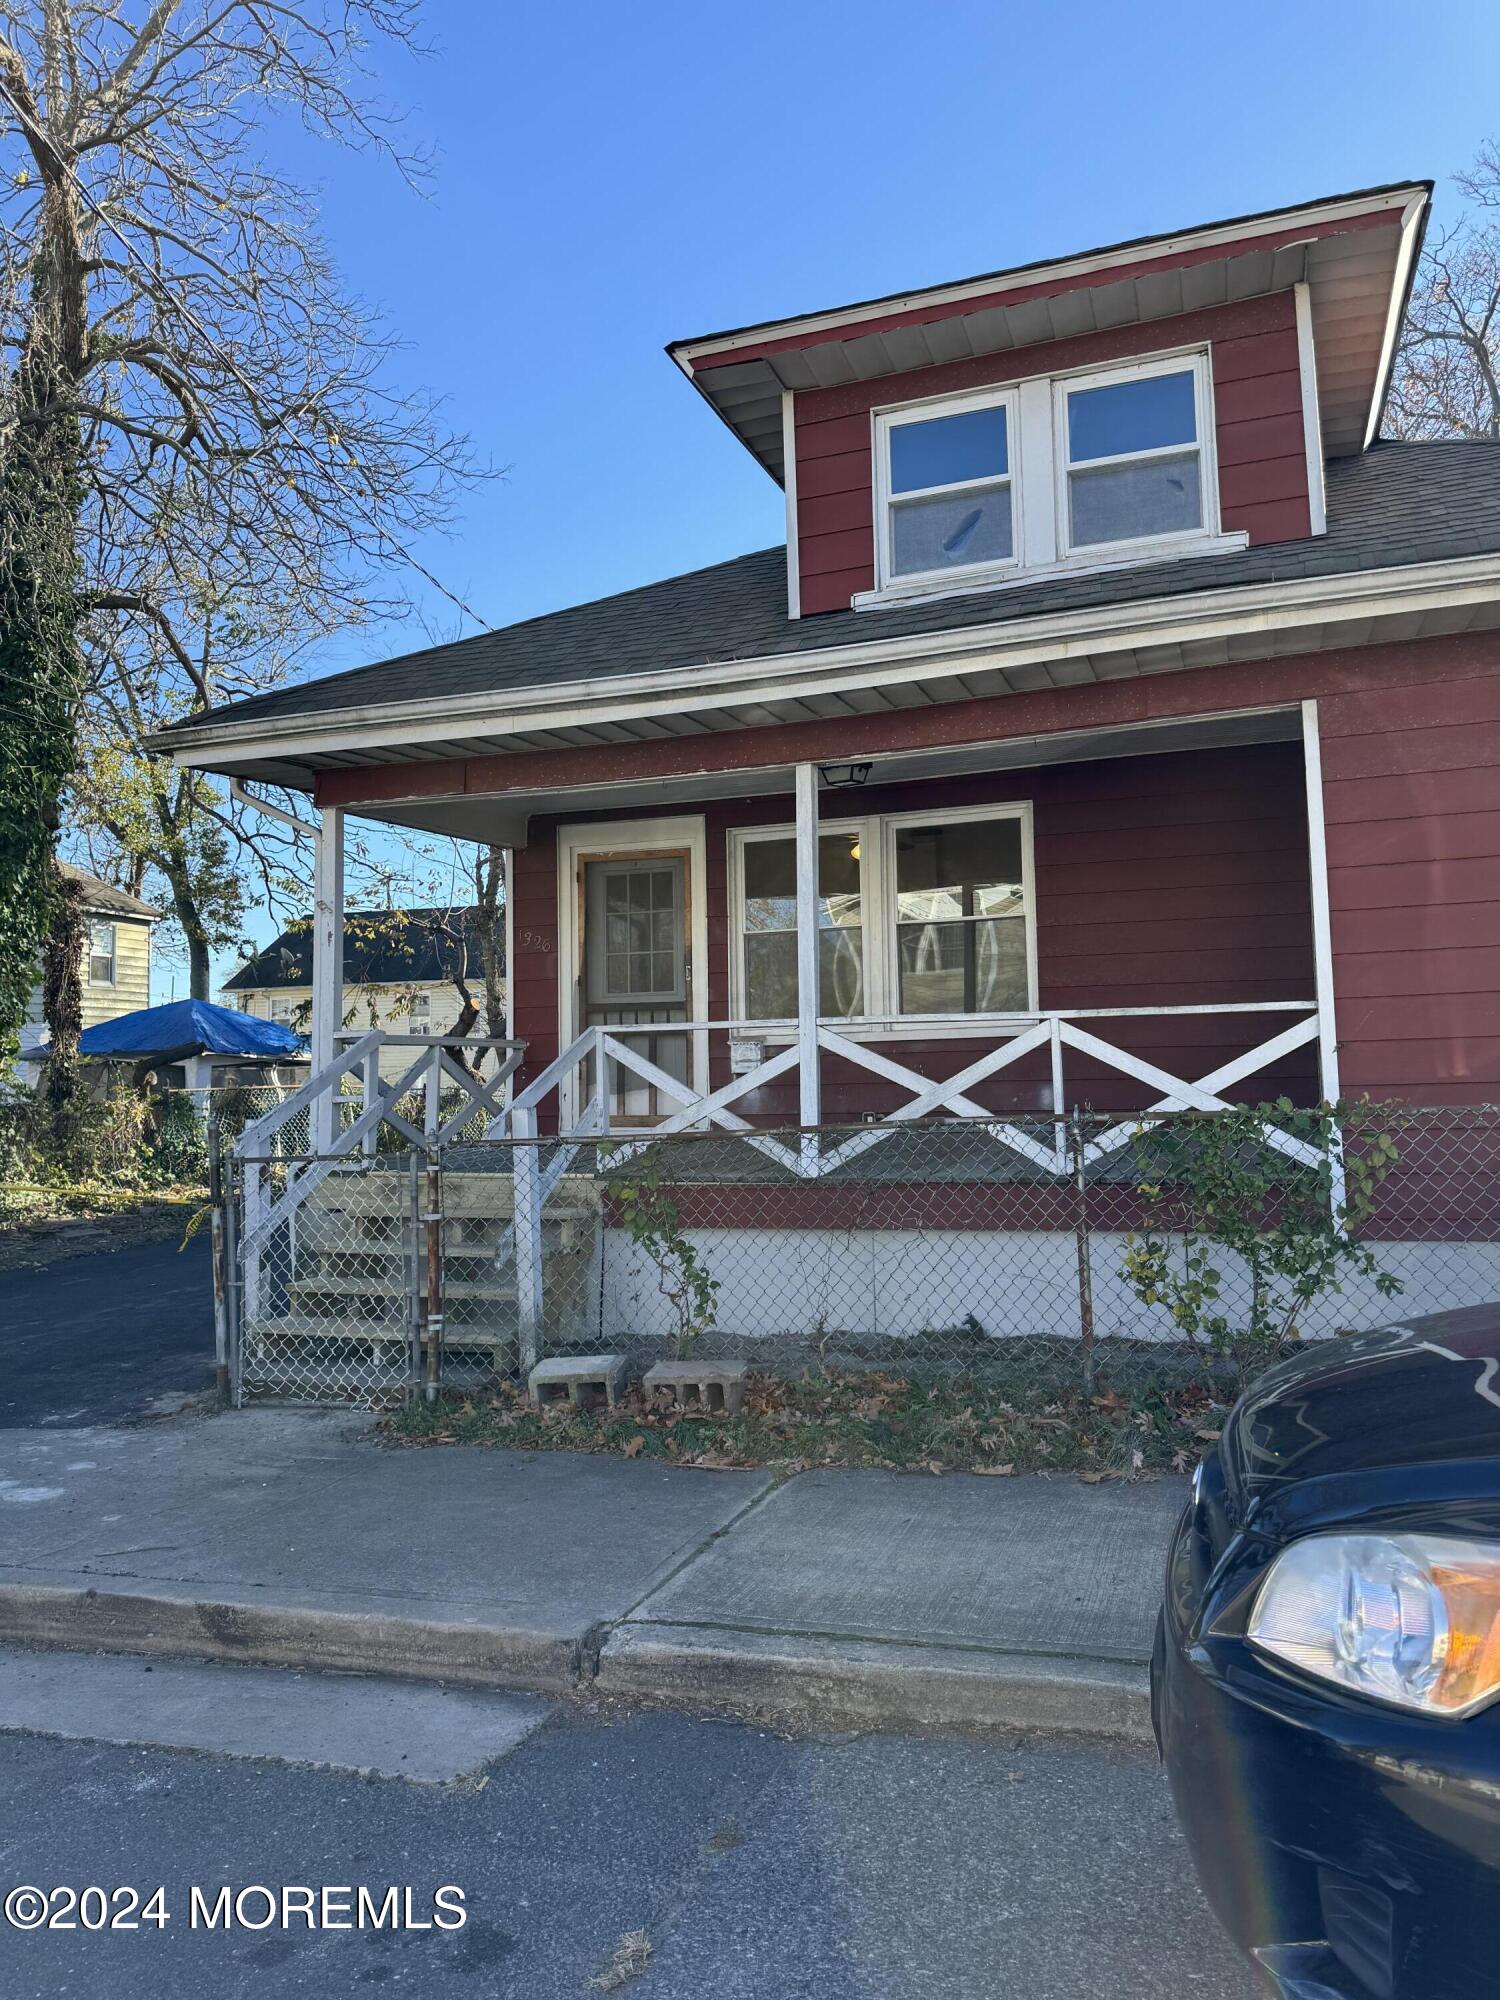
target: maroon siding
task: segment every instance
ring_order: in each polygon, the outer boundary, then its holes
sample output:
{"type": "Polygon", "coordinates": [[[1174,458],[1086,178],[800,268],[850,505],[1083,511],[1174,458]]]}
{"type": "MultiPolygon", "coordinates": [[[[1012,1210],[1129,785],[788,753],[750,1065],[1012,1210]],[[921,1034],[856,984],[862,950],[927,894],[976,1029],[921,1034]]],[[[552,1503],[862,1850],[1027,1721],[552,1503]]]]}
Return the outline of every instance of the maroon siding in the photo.
{"type": "Polygon", "coordinates": [[[1306,537],[1311,531],[1293,294],[1286,292],[1253,301],[830,389],[799,393],[795,398],[799,569],[803,614],[847,608],[853,593],[874,587],[871,409],[910,399],[952,393],[1062,370],[1105,364],[1178,346],[1208,342],[1214,386],[1222,526],[1259,542],[1306,537]]]}
{"type": "MultiPolygon", "coordinates": [[[[861,813],[1029,799],[1034,809],[1040,998],[1042,1007],[1169,1006],[1236,1000],[1308,998],[1313,989],[1300,747],[1268,745],[1235,750],[1086,763],[871,790],[858,799],[861,813]]],[[[525,1076],[534,1076],[557,1051],[558,998],[556,844],[553,828],[534,824],[532,844],[516,856],[515,1032],[530,1043],[525,1076]]],[[[1099,1034],[1180,1074],[1201,1075],[1274,1031],[1264,1018],[1213,1016],[1181,1020],[1112,1020],[1097,1024],[1099,1034]]],[[[790,822],[791,800],[784,796],[706,803],[709,1013],[715,1020],[730,1017],[727,840],[730,827],[790,822]]],[[[824,1116],[833,1123],[894,1109],[904,1094],[852,1065],[830,1059],[823,1068],[824,1116]]],[[[1041,1109],[1050,1103],[1047,1062],[1032,1058],[974,1093],[995,1108],[1041,1109]]],[[[982,1041],[888,1044],[887,1054],[925,1077],[950,1076],[984,1051],[982,1041]]],[[[1139,1105],[1140,1086],[1074,1056],[1068,1062],[1073,1096],[1103,1108],[1139,1105]]],[[[765,1122],[796,1122],[797,1086],[791,1078],[741,1103],[743,1114],[765,1122]]],[[[1306,1097],[1313,1083],[1310,1063],[1298,1060],[1253,1085],[1252,1096],[1284,1088],[1306,1097]]],[[[715,1036],[710,1061],[713,1086],[729,1077],[727,1043],[715,1036]]],[[[833,818],[843,801],[824,804],[833,818]]]]}
{"type": "Polygon", "coordinates": [[[1474,659],[1466,672],[1434,686],[1417,649],[1410,649],[1376,682],[1319,701],[1342,1087],[1347,1092],[1433,1104],[1493,1101],[1500,1095],[1500,726],[1500,658],[1474,659]]]}

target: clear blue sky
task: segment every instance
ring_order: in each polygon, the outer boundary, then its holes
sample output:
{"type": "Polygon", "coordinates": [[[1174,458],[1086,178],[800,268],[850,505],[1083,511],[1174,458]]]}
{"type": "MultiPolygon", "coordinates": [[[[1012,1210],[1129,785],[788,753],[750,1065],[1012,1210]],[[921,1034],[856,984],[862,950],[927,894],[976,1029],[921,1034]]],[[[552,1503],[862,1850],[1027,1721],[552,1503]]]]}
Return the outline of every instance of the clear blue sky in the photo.
{"type": "MultiPolygon", "coordinates": [[[[422,560],[496,624],[703,565],[782,538],[781,495],[662,354],[668,340],[1403,177],[1449,177],[1500,124],[1500,8],[1456,0],[1422,8],[1367,0],[1280,0],[1231,13],[1201,5],[1030,7],[962,0],[930,10],[903,0],[765,0],[751,8],[587,0],[569,7],[519,7],[488,0],[432,0],[430,59],[380,58],[384,89],[408,109],[407,135],[437,151],[431,197],[412,196],[380,162],[297,145],[297,158],[320,186],[325,233],[351,287],[383,307],[407,344],[396,375],[447,395],[454,420],[508,477],[467,501],[459,535],[421,547],[422,560]]],[[[317,663],[325,671],[426,642],[413,627],[331,645],[317,663]]],[[[433,634],[458,630],[458,614],[428,593],[433,634]]],[[[1439,215],[1455,211],[1452,191],[1439,186],[1439,215]]]]}

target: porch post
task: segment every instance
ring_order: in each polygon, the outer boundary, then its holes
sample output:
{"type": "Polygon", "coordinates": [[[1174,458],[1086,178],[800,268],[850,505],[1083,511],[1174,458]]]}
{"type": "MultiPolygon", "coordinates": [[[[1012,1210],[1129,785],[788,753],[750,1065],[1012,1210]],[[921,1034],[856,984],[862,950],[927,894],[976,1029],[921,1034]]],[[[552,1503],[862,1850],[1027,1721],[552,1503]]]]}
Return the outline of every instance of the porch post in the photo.
{"type": "Polygon", "coordinates": [[[801,1148],[804,1172],[816,1172],[818,1141],[814,1134],[821,1121],[820,1060],[817,1038],[819,987],[818,918],[818,768],[809,762],[796,766],[795,781],[796,823],[796,922],[798,985],[798,1034],[800,1098],[800,1125],[805,1129],[801,1148]]]}
{"type": "Polygon", "coordinates": [[[1310,699],[1301,703],[1314,962],[1314,987],[1319,1023],[1318,1045],[1321,1094],[1325,1101],[1336,1102],[1340,1092],[1337,1042],[1320,737],[1317,701],[1310,699]]]}
{"type": "MultiPolygon", "coordinates": [[[[342,808],[326,807],[321,810],[314,860],[313,977],[311,1040],[311,1070],[315,1079],[334,1062],[343,1012],[343,880],[344,836],[342,808]]],[[[312,1107],[312,1151],[324,1151],[331,1145],[334,1134],[334,1106],[331,1092],[315,1098],[312,1107]]]]}

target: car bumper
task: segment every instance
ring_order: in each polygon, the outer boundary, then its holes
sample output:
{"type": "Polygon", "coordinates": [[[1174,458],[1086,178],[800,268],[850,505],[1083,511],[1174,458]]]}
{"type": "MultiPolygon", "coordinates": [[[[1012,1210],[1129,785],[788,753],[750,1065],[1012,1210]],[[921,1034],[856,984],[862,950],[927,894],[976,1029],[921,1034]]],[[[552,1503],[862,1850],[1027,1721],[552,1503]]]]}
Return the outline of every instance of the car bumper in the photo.
{"type": "Polygon", "coordinates": [[[1494,1923],[1500,1900],[1500,1718],[1493,1709],[1459,1724],[1408,1716],[1322,1689],[1259,1658],[1240,1635],[1215,1630],[1187,1591],[1169,1589],[1152,1664],[1153,1719],[1176,1806],[1205,1894],[1232,1938],[1262,1969],[1269,1992],[1291,2000],[1465,2000],[1500,1994],[1494,1923]]]}

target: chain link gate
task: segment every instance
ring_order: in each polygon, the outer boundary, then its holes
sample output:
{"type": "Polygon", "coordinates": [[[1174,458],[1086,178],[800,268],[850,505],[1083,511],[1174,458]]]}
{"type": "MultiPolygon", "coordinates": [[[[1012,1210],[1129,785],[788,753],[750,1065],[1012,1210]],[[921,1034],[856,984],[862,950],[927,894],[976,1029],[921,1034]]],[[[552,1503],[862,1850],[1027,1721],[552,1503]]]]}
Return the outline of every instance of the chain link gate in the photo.
{"type": "MultiPolygon", "coordinates": [[[[912,1377],[974,1376],[1028,1393],[1227,1382],[1221,1356],[1185,1337],[1171,1300],[1131,1272],[1130,1254],[1153,1230],[1168,1244],[1168,1279],[1185,1279],[1192,1242],[1184,1203],[1145,1197],[1146,1153],[1196,1129],[1189,1117],[1156,1116],[1129,1145],[1100,1144],[1120,1122],[1077,1113],[1066,1122],[945,1120],[818,1134],[833,1169],[808,1180],[795,1171],[799,1133],[697,1131],[605,1139],[500,1137],[321,1158],[309,1152],[225,1155],[216,1242],[221,1245],[225,1365],[235,1401],[266,1397],[376,1406],[446,1389],[482,1390],[550,1355],[624,1352],[633,1371],[683,1351],[773,1371],[886,1370],[912,1377]]],[[[1313,1339],[1500,1296],[1500,1111],[1365,1106],[1343,1120],[1330,1161],[1270,1148],[1269,1214],[1384,1142],[1395,1148],[1363,1233],[1396,1295],[1349,1267],[1296,1312],[1297,1334],[1313,1339]]],[[[1254,1317],[1257,1277],[1237,1255],[1214,1250],[1220,1310],[1238,1324],[1254,1317]]]]}

